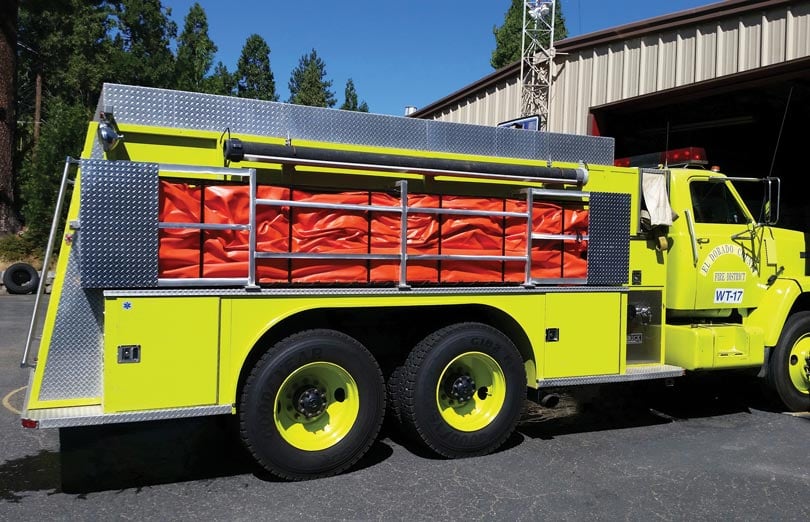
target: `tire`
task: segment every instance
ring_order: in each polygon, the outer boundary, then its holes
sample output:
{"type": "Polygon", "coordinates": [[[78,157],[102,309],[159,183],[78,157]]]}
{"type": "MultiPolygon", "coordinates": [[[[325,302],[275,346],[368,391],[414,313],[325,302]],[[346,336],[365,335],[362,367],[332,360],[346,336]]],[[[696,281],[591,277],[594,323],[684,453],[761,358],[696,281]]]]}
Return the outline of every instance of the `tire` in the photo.
{"type": "Polygon", "coordinates": [[[460,323],[440,329],[424,339],[411,351],[396,382],[397,387],[393,392],[397,404],[394,410],[399,413],[405,432],[437,454],[449,458],[463,458],[491,453],[503,444],[513,432],[519,419],[526,396],[526,376],[522,358],[513,343],[501,332],[487,325],[478,323],[460,323]]]}
{"type": "Polygon", "coordinates": [[[301,480],[335,475],[349,468],[366,453],[378,435],[385,414],[385,391],[383,377],[377,362],[364,346],[351,337],[333,330],[317,329],[298,333],[283,339],[264,354],[251,371],[242,392],[239,407],[240,431],[244,443],[257,462],[273,475],[290,480],[301,480]]]}
{"type": "Polygon", "coordinates": [[[37,289],[39,282],[39,275],[32,265],[25,263],[15,263],[8,267],[3,274],[3,283],[6,287],[8,293],[21,295],[33,293],[37,289]]]}
{"type": "Polygon", "coordinates": [[[402,385],[403,366],[396,366],[390,375],[386,387],[386,394],[388,409],[388,415],[397,427],[402,427],[403,423],[400,407],[400,403],[397,399],[400,393],[399,391],[402,385]]]}
{"type": "Polygon", "coordinates": [[[778,343],[772,352],[768,367],[769,373],[769,383],[785,407],[790,411],[810,411],[810,379],[808,366],[810,366],[810,312],[800,312],[788,318],[786,322],[778,343]]]}

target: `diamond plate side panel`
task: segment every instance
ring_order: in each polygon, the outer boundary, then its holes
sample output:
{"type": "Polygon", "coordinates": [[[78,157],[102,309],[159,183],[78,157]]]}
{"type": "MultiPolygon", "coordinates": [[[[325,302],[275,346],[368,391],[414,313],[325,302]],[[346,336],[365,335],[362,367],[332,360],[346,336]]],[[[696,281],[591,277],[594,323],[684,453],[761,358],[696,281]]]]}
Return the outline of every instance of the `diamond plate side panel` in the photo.
{"type": "Polygon", "coordinates": [[[545,133],[366,113],[361,113],[215,95],[112,84],[105,84],[98,108],[112,108],[117,122],[152,126],[181,128],[222,132],[228,127],[233,135],[243,134],[346,143],[372,146],[508,157],[602,164],[613,164],[614,142],[612,138],[545,133]]]}
{"type": "Polygon", "coordinates": [[[196,417],[213,415],[230,414],[232,410],[232,405],[220,405],[218,406],[206,406],[186,408],[142,411],[113,414],[104,414],[100,406],[47,409],[49,410],[32,410],[25,412],[22,417],[38,421],[41,428],[57,428],[96,425],[103,425],[128,422],[137,422],[172,419],[196,417]]]}
{"type": "Polygon", "coordinates": [[[66,271],[45,367],[39,396],[39,400],[58,400],[78,398],[100,397],[102,392],[103,314],[103,295],[101,290],[84,289],[80,286],[79,263],[83,246],[81,238],[78,233],[71,250],[66,271]]]}
{"type": "Polygon", "coordinates": [[[592,192],[590,198],[589,234],[588,257],[588,285],[622,285],[628,283],[629,260],[630,211],[630,194],[606,193],[592,192]]]}
{"type": "Polygon", "coordinates": [[[549,150],[549,133],[531,132],[520,129],[504,128],[496,128],[496,143],[495,152],[497,156],[516,158],[530,157],[531,159],[544,160],[548,160],[549,150]]]}
{"type": "Polygon", "coordinates": [[[475,154],[491,156],[496,156],[496,128],[437,121],[430,121],[427,127],[427,150],[436,150],[453,153],[468,154],[475,154]]]}
{"type": "Polygon", "coordinates": [[[661,379],[681,377],[685,374],[685,370],[680,367],[669,365],[659,365],[659,366],[635,368],[628,368],[625,374],[607,375],[600,375],[584,377],[567,377],[559,378],[537,379],[537,388],[556,387],[629,382],[657,379],[661,379]]]}
{"type": "Polygon", "coordinates": [[[581,162],[604,165],[613,165],[614,159],[614,142],[613,138],[564,134],[550,134],[550,155],[552,161],[581,162]]]}
{"type": "Polygon", "coordinates": [[[330,141],[335,141],[346,143],[365,144],[371,146],[388,147],[419,150],[428,150],[427,133],[428,121],[390,116],[373,115],[366,113],[343,111],[330,111],[335,114],[330,114],[332,120],[330,141]]]}
{"type": "Polygon", "coordinates": [[[87,160],[82,163],[82,176],[79,219],[81,226],[79,233],[84,247],[80,267],[82,286],[86,288],[137,287],[157,287],[158,274],[158,165],[120,161],[107,161],[87,160]]]}

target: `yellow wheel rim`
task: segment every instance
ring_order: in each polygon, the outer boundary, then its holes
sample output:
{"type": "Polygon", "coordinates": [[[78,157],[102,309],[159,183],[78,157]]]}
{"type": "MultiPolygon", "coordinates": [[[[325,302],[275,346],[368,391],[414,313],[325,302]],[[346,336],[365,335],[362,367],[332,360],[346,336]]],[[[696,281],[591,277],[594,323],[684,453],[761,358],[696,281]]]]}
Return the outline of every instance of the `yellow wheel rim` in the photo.
{"type": "Polygon", "coordinates": [[[503,407],[506,396],[506,379],[503,371],[497,362],[487,354],[476,352],[467,352],[455,358],[443,369],[436,388],[436,401],[441,416],[450,426],[460,431],[473,432],[484,428],[494,420],[503,407]]]}
{"type": "Polygon", "coordinates": [[[794,387],[800,392],[804,394],[810,394],[810,378],[808,378],[808,365],[810,365],[808,358],[810,355],[810,336],[803,336],[794,343],[789,356],[788,363],[788,367],[789,375],[794,387]]]}
{"type": "Polygon", "coordinates": [[[344,368],[330,362],[314,362],[300,367],[290,374],[282,384],[275,398],[274,420],[275,425],[283,439],[293,447],[307,451],[319,451],[333,446],[343,439],[350,431],[358,417],[360,403],[357,384],[352,377],[344,368]]]}

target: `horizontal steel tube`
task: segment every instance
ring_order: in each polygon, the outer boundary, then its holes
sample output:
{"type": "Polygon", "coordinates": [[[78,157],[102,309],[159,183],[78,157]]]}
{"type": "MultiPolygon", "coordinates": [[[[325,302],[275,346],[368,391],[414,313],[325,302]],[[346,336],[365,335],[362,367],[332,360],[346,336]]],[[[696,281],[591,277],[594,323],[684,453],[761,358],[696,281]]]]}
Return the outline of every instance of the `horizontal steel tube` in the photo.
{"type": "Polygon", "coordinates": [[[531,181],[582,184],[587,182],[588,174],[586,168],[560,168],[556,167],[519,165],[510,162],[505,158],[495,162],[420,157],[391,154],[328,149],[250,142],[244,142],[238,139],[233,138],[224,141],[223,153],[227,161],[239,162],[243,160],[272,163],[399,172],[409,172],[432,176],[453,176],[522,181],[531,181]]]}
{"type": "Polygon", "coordinates": [[[216,167],[173,164],[159,164],[159,170],[165,172],[170,172],[196,174],[204,174],[221,175],[243,177],[249,177],[250,173],[248,169],[238,168],[216,167]]]}
{"type": "Polygon", "coordinates": [[[532,235],[532,240],[549,240],[572,241],[589,241],[589,235],[582,235],[558,234],[553,234],[537,233],[532,235]]]}
{"type": "Polygon", "coordinates": [[[202,223],[191,223],[169,222],[162,222],[158,224],[160,229],[186,229],[209,230],[249,230],[250,226],[246,224],[224,224],[202,223]]]}
{"type": "Polygon", "coordinates": [[[256,259],[296,259],[339,260],[399,260],[401,256],[398,254],[353,254],[323,253],[293,253],[285,252],[281,253],[273,252],[256,252],[256,259]]]}
{"type": "Polygon", "coordinates": [[[327,203],[320,203],[285,200],[280,200],[256,199],[257,205],[274,206],[287,206],[295,208],[308,208],[325,209],[340,210],[361,211],[401,213],[400,207],[389,207],[366,205],[349,204],[327,203]]]}
{"type": "Polygon", "coordinates": [[[158,287],[187,287],[210,286],[245,286],[248,282],[247,276],[244,278],[158,278],[158,287]]]}
{"type": "MultiPolygon", "coordinates": [[[[365,205],[348,204],[304,202],[288,200],[278,200],[258,199],[256,204],[270,206],[287,206],[295,208],[309,208],[377,212],[402,213],[401,207],[388,207],[365,205]]],[[[482,211],[458,209],[414,207],[407,207],[408,214],[440,214],[470,216],[499,217],[513,217],[524,218],[528,216],[528,213],[496,211],[482,211]]]]}

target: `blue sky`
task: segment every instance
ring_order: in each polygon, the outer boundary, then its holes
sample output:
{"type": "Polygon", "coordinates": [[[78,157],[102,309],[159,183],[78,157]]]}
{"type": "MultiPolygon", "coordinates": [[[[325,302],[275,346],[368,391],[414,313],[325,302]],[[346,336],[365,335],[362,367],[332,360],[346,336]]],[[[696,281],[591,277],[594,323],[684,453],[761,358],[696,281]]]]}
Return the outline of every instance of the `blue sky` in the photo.
{"type": "MultiPolygon", "coordinates": [[[[326,71],[339,105],[342,101],[346,80],[352,77],[360,98],[368,103],[372,112],[402,116],[406,105],[425,106],[492,72],[489,61],[494,45],[493,26],[501,24],[511,0],[467,0],[460,2],[437,0],[411,0],[403,2],[386,2],[366,0],[345,0],[341,2],[281,2],[274,0],[246,0],[225,2],[221,0],[197,0],[207,13],[209,33],[219,50],[216,56],[233,72],[246,38],[256,32],[267,41],[271,50],[270,61],[280,99],[285,102],[289,95],[287,86],[290,75],[302,55],[315,48],[326,64],[326,71]]],[[[713,3],[707,0],[562,0],[562,7],[570,37],[713,3]]],[[[182,31],[183,20],[194,0],[163,0],[178,25],[178,33],[182,31]]]]}

